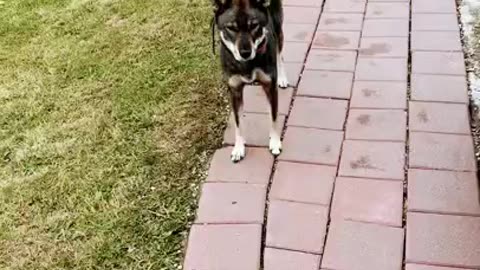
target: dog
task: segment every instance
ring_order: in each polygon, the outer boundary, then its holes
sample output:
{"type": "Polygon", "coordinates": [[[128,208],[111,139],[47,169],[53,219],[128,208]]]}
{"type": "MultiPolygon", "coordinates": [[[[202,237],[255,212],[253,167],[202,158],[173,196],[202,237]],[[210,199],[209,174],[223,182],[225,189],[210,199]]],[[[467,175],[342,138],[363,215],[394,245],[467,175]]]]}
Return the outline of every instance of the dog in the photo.
{"type": "Polygon", "coordinates": [[[271,121],[269,147],[272,154],[277,157],[281,152],[282,146],[278,124],[278,87],[285,88],[289,86],[281,54],[283,46],[283,12],[281,0],[213,0],[214,6],[214,22],[219,34],[221,43],[220,56],[224,77],[229,89],[235,125],[235,143],[231,155],[232,162],[237,162],[245,158],[245,140],[243,136],[241,118],[243,107],[243,90],[245,85],[257,83],[261,85],[265,93],[269,103],[271,121]]]}

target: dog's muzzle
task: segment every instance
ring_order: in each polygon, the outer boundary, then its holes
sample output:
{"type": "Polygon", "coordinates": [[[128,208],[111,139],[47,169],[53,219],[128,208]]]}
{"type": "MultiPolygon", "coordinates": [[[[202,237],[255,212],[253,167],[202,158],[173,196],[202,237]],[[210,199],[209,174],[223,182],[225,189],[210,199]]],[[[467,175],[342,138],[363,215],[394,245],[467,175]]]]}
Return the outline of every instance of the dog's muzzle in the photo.
{"type": "Polygon", "coordinates": [[[224,35],[222,31],[220,31],[220,37],[222,42],[226,47],[233,55],[236,60],[240,62],[246,62],[254,59],[257,54],[265,54],[267,47],[267,31],[264,27],[262,31],[262,36],[255,41],[252,45],[252,49],[244,49],[240,50],[237,45],[232,42],[227,40],[224,35]]]}

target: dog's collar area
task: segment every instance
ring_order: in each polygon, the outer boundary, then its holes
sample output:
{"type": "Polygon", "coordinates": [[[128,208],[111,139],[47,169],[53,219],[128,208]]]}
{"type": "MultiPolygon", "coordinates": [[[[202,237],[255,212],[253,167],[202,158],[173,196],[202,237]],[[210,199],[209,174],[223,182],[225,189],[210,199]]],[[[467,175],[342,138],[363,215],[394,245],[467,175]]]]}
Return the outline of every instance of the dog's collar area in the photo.
{"type": "Polygon", "coordinates": [[[267,38],[265,37],[261,42],[257,48],[257,53],[260,54],[265,54],[267,50],[267,38]]]}

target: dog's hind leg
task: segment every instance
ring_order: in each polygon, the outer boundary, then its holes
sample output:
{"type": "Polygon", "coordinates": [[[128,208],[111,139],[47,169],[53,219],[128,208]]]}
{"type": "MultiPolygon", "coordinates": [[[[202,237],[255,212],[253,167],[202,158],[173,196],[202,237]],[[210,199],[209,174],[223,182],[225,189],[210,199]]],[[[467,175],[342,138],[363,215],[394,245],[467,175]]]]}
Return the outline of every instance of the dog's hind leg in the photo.
{"type": "Polygon", "coordinates": [[[272,154],[275,156],[279,155],[281,153],[282,145],[280,136],[280,132],[278,122],[278,89],[276,84],[276,80],[272,80],[270,83],[266,83],[262,84],[263,89],[268,99],[270,106],[270,115],[271,119],[270,134],[269,148],[272,154]]]}
{"type": "Polygon", "coordinates": [[[231,159],[233,162],[237,162],[241,160],[245,157],[246,152],[245,147],[245,140],[242,133],[241,119],[243,112],[243,90],[244,86],[242,85],[235,88],[230,88],[231,101],[235,125],[235,144],[232,151],[231,155],[231,159]]]}

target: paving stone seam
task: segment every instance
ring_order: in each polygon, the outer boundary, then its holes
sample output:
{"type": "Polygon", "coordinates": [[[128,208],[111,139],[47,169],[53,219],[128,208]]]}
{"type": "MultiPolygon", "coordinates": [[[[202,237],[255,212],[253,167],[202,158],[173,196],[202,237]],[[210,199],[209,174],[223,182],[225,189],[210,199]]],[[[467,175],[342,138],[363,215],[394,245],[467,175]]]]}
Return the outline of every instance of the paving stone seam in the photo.
{"type": "MultiPolygon", "coordinates": [[[[317,162],[301,161],[295,160],[283,159],[282,159],[278,161],[281,161],[291,163],[299,164],[312,165],[316,165],[330,167],[336,167],[336,165],[328,164],[317,162]]],[[[339,131],[337,130],[328,130],[331,131],[339,131]]]]}
{"type": "MultiPolygon", "coordinates": [[[[413,13],[413,0],[409,0],[409,19],[408,34],[407,75],[407,102],[406,106],[407,118],[406,125],[405,158],[403,188],[403,197],[402,220],[402,228],[406,231],[407,229],[408,195],[408,181],[410,146],[410,105],[412,101],[412,78],[413,64],[412,43],[413,19],[412,21],[413,13]]],[[[406,269],[407,245],[407,233],[405,232],[403,235],[403,244],[402,265],[402,269],[406,269]]]]}
{"type": "Polygon", "coordinates": [[[323,255],[321,253],[317,253],[306,251],[293,249],[283,248],[285,247],[281,247],[269,246],[267,244],[265,248],[269,248],[284,251],[289,251],[299,253],[311,255],[319,256],[323,255]]]}
{"type": "MultiPolygon", "coordinates": [[[[323,253],[325,252],[327,245],[327,241],[329,237],[330,228],[332,221],[331,213],[332,211],[332,206],[334,198],[336,187],[336,181],[339,176],[340,168],[340,164],[343,151],[344,143],[347,140],[346,135],[347,121],[350,113],[351,107],[351,101],[352,93],[354,85],[356,79],[355,76],[358,60],[360,56],[359,50],[364,24],[365,23],[367,6],[368,1],[366,0],[364,4],[364,8],[362,22],[360,30],[360,35],[356,51],[355,63],[353,72],[352,81],[350,88],[350,97],[347,101],[347,109],[343,126],[343,138],[342,142],[340,146],[340,150],[338,158],[336,170],[336,174],[335,178],[333,182],[332,188],[328,210],[327,222],[323,246],[323,253]]],[[[333,269],[322,268],[323,264],[324,256],[322,256],[320,260],[320,269],[325,270],[335,270],[333,269]]],[[[329,0],[325,0],[324,4],[329,0]]]]}
{"type": "MultiPolygon", "coordinates": [[[[325,128],[315,127],[302,125],[296,124],[288,124],[287,122],[287,126],[289,127],[292,127],[308,129],[315,130],[332,131],[343,131],[343,129],[325,128]]],[[[304,163],[303,161],[302,163],[304,163]]]]}
{"type": "MultiPolygon", "coordinates": [[[[301,80],[306,67],[306,62],[309,54],[312,49],[316,31],[317,31],[320,21],[321,16],[324,11],[324,6],[327,0],[323,0],[318,16],[313,33],[308,45],[308,48],[305,55],[296,85],[293,87],[293,91],[288,112],[285,117],[285,122],[281,135],[282,142],[285,137],[286,131],[288,127],[287,123],[291,114],[298,91],[298,87],[301,80]]],[[[279,161],[278,157],[275,157],[270,176],[267,186],[267,190],[265,204],[264,217],[264,221],[262,227],[261,237],[260,264],[260,269],[264,269],[265,265],[265,249],[268,247],[266,242],[267,230],[268,216],[270,201],[270,194],[272,186],[273,180],[274,175],[279,161]]],[[[298,252],[305,253],[304,251],[294,250],[298,252]]],[[[278,89],[278,91],[283,91],[283,89],[278,89]]],[[[285,161],[292,162],[287,160],[282,160],[285,161]]],[[[269,247],[273,248],[279,249],[275,247],[269,247]]],[[[310,24],[304,24],[307,25],[312,25],[310,24]]],[[[301,43],[306,43],[304,42],[298,42],[301,43]]],[[[306,163],[304,162],[298,162],[301,163],[306,163]]]]}
{"type": "MultiPolygon", "coordinates": [[[[453,268],[457,269],[474,270],[479,270],[473,268],[461,266],[456,265],[440,264],[430,264],[432,263],[417,261],[419,262],[411,262],[409,261],[405,264],[413,264],[417,265],[435,267],[440,268],[453,268]]],[[[439,269],[441,270],[443,269],[439,269]]]]}
{"type": "Polygon", "coordinates": [[[436,168],[431,168],[420,166],[409,166],[409,169],[413,169],[429,171],[436,171],[453,172],[477,172],[477,170],[476,169],[472,170],[468,170],[454,169],[450,169],[440,168],[442,169],[436,168]]]}
{"type": "MultiPolygon", "coordinates": [[[[394,143],[405,143],[406,141],[407,140],[403,140],[397,139],[399,140],[385,139],[365,139],[351,138],[346,139],[349,141],[370,142],[382,142],[389,143],[387,142],[394,143]]],[[[364,108],[359,109],[362,110],[364,110],[364,108]]]]}
{"type": "MultiPolygon", "coordinates": [[[[353,179],[359,180],[363,180],[370,181],[368,180],[377,181],[392,182],[397,183],[402,181],[401,179],[383,178],[368,177],[368,178],[356,176],[343,175],[339,175],[336,177],[341,177],[353,179]]],[[[381,141],[371,141],[374,142],[383,142],[381,141]]]]}
{"type": "Polygon", "coordinates": [[[291,199],[273,198],[271,198],[271,201],[275,201],[286,202],[294,204],[310,205],[315,206],[320,206],[327,207],[330,205],[328,204],[316,203],[312,202],[308,202],[295,200],[291,199]]]}
{"type": "Polygon", "coordinates": [[[414,264],[430,266],[434,267],[447,268],[463,269],[470,270],[478,270],[480,266],[474,266],[473,268],[469,266],[458,265],[452,264],[443,264],[431,263],[424,261],[418,260],[406,260],[405,264],[414,264]]]}
{"type": "Polygon", "coordinates": [[[435,131],[431,131],[419,130],[410,128],[408,131],[410,132],[408,133],[418,133],[431,134],[448,135],[464,136],[466,137],[470,136],[471,138],[471,132],[466,133],[454,132],[447,132],[435,131]]]}
{"type": "MultiPolygon", "coordinates": [[[[347,218],[343,217],[342,219],[341,217],[341,221],[348,221],[357,223],[362,224],[366,224],[379,226],[393,228],[401,229],[405,227],[401,226],[397,226],[389,223],[377,221],[370,221],[354,218],[347,218]]],[[[363,178],[365,180],[369,180],[367,179],[363,178]]]]}
{"type": "MultiPolygon", "coordinates": [[[[468,107],[469,107],[469,104],[464,102],[450,101],[433,101],[429,100],[413,99],[413,98],[409,101],[416,102],[431,104],[435,104],[452,105],[464,105],[468,107]]],[[[464,77],[462,76],[457,76],[460,77],[464,77]]]]}
{"type": "Polygon", "coordinates": [[[427,214],[443,216],[448,216],[467,217],[471,217],[475,218],[480,217],[480,214],[466,213],[462,213],[446,211],[441,211],[423,210],[409,209],[408,212],[412,213],[427,214]]]}
{"type": "Polygon", "coordinates": [[[344,98],[333,97],[323,96],[318,96],[307,94],[300,94],[296,95],[299,97],[303,97],[315,99],[321,99],[336,100],[343,101],[347,101],[350,99],[344,98]]]}

